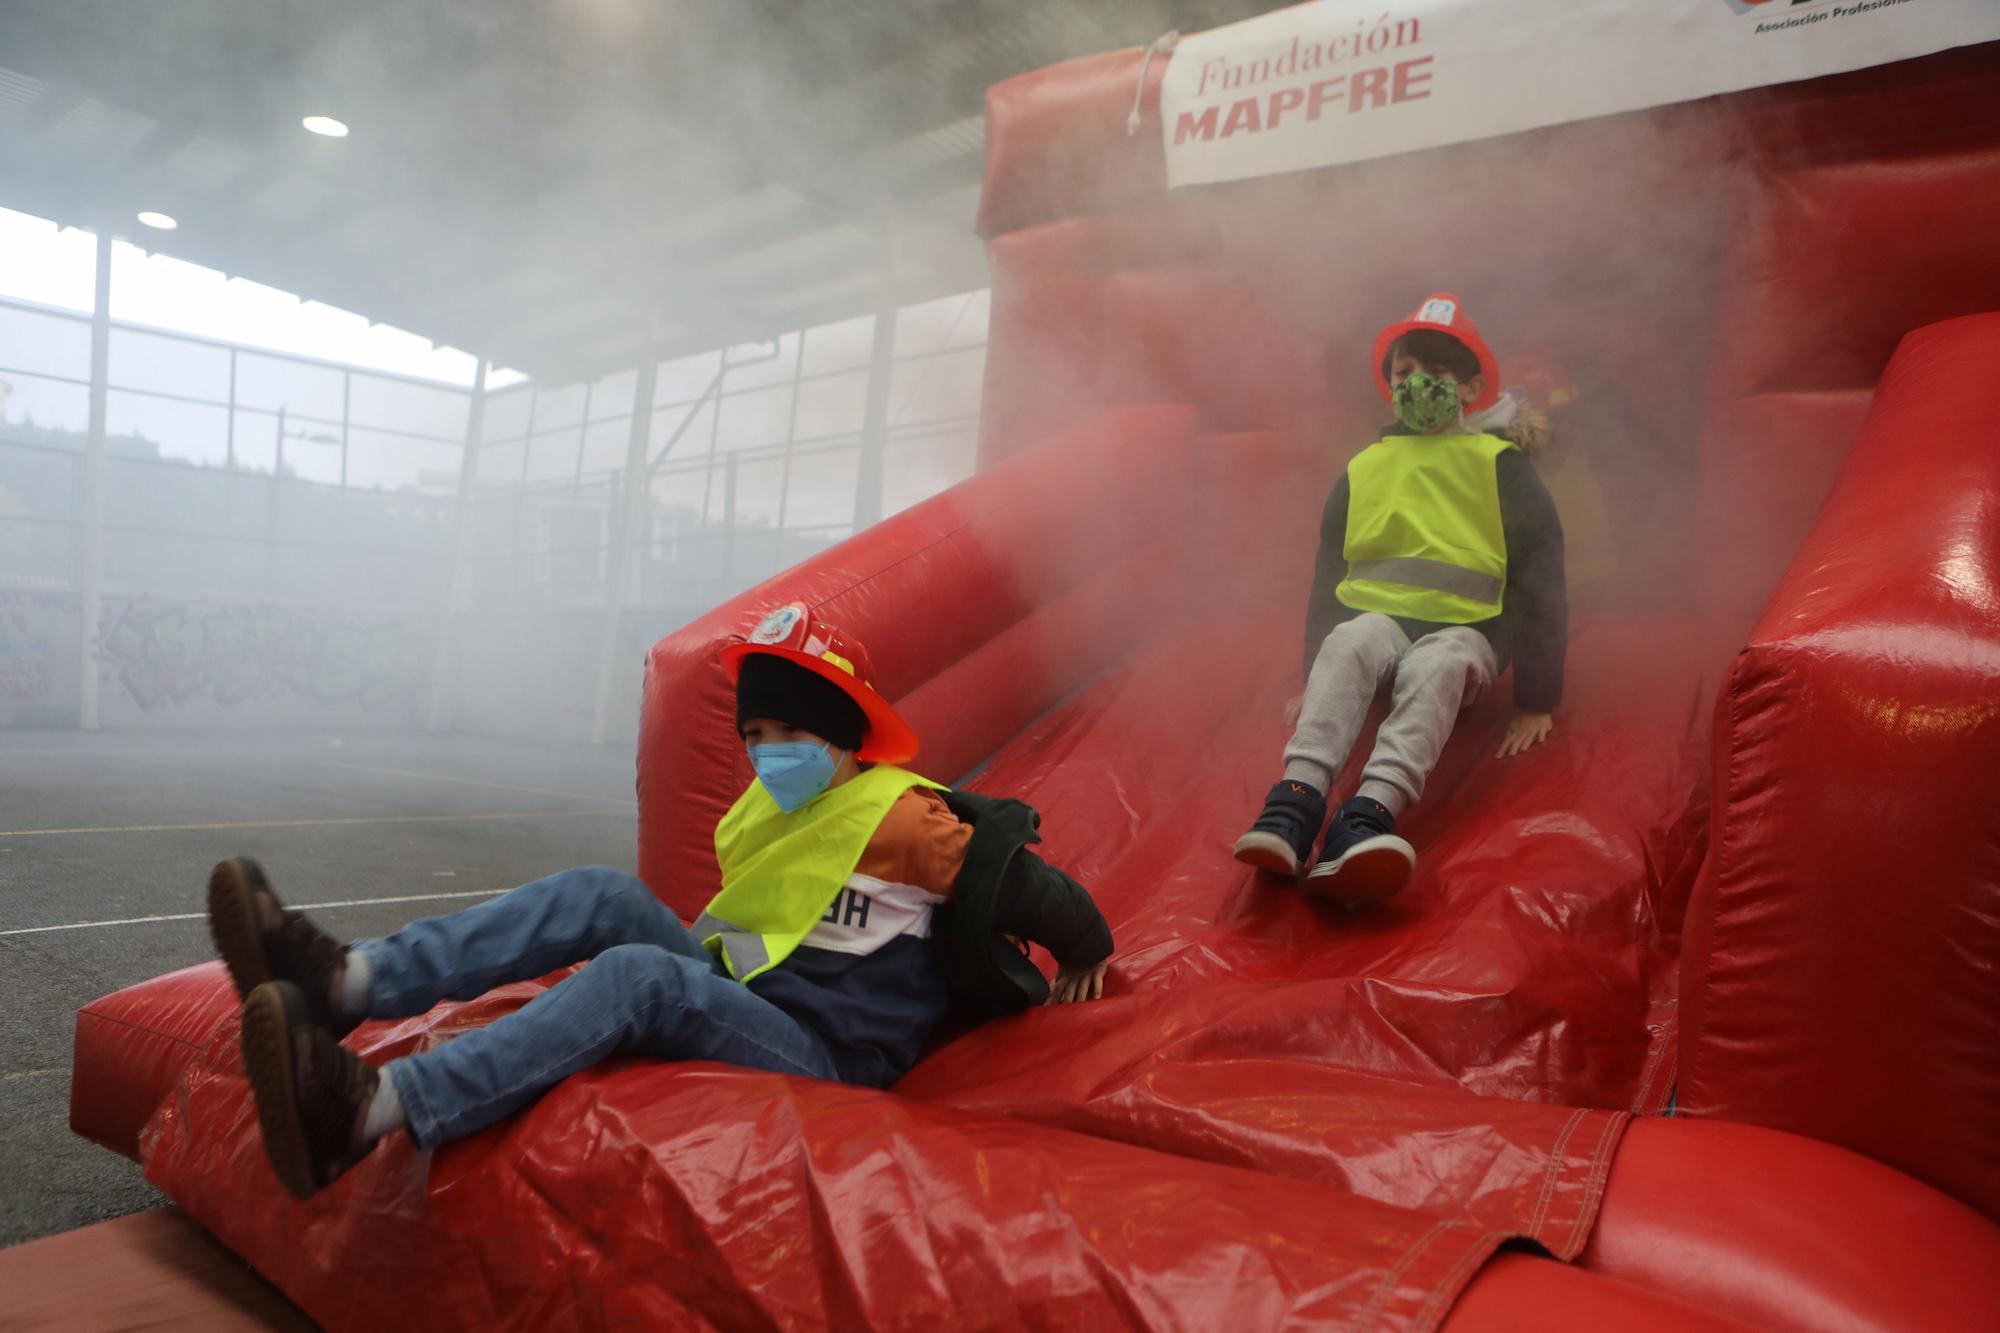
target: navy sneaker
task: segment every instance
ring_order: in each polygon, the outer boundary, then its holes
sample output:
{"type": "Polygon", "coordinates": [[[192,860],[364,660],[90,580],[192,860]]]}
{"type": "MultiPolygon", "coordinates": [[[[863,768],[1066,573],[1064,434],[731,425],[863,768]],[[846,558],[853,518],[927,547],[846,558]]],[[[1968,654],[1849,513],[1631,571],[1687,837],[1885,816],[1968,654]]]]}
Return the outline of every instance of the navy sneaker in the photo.
{"type": "Polygon", "coordinates": [[[1251,829],[1236,841],[1233,851],[1235,859],[1273,874],[1295,876],[1309,858],[1313,844],[1326,820],[1325,796],[1308,784],[1288,779],[1278,782],[1267,796],[1264,806],[1251,829]]]}
{"type": "Polygon", "coordinates": [[[1362,905],[1388,898],[1404,887],[1414,870],[1416,858],[1412,845],[1394,833],[1395,817],[1384,805],[1372,799],[1358,796],[1343,802],[1327,833],[1320,861],[1307,876],[1307,888],[1315,895],[1343,905],[1362,905]]]}

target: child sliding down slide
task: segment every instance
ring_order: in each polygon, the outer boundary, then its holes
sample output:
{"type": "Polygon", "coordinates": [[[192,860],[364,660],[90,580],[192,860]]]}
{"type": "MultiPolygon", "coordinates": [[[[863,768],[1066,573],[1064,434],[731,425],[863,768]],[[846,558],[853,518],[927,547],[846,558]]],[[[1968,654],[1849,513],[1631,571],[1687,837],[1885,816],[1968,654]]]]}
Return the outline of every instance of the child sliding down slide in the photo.
{"type": "Polygon", "coordinates": [[[1327,499],[1306,624],[1304,694],[1295,701],[1297,727],[1284,753],[1285,770],[1252,827],[1234,845],[1236,859],[1273,873],[1294,876],[1308,863],[1327,817],[1327,795],[1355,743],[1378,687],[1391,684],[1392,705],[1361,775],[1358,792],[1339,806],[1306,886],[1331,901],[1359,905],[1401,890],[1415,868],[1415,851],[1395,833],[1396,817],[1417,800],[1461,710],[1479,698],[1511,659],[1516,707],[1498,754],[1509,757],[1547,738],[1560,699],[1567,631],[1562,529],[1554,505],[1526,457],[1509,439],[1468,428],[1464,413],[1489,408],[1498,397],[1498,371],[1492,353],[1454,296],[1440,292],[1426,299],[1412,317],[1381,331],[1372,354],[1379,385],[1401,421],[1353,459],[1327,499]]]}
{"type": "Polygon", "coordinates": [[[1112,944],[1109,928],[1082,887],[1029,852],[1037,817],[1021,802],[956,793],[893,765],[915,756],[917,737],[874,688],[870,660],[859,643],[792,604],[768,615],[749,639],[722,651],[736,679],[737,727],[757,777],[715,829],[722,888],[690,928],[632,876],[603,866],[563,871],[456,914],[416,922],[386,937],[345,946],[281,904],[258,864],[243,858],[219,863],[208,885],[211,932],[243,1001],[242,1045],[268,1156],[287,1190],[303,1199],[331,1182],[388,1134],[402,1129],[424,1150],[473,1133],[526,1106],[563,1078],[619,1054],[717,1061],[793,1075],[887,1087],[913,1065],[953,999],[976,1016],[1100,996],[1112,944]],[[590,964],[489,1025],[376,1070],[339,1042],[363,1019],[405,1017],[586,959],[590,964]],[[1053,992],[1016,940],[1044,943],[1060,964],[1053,992]]]}

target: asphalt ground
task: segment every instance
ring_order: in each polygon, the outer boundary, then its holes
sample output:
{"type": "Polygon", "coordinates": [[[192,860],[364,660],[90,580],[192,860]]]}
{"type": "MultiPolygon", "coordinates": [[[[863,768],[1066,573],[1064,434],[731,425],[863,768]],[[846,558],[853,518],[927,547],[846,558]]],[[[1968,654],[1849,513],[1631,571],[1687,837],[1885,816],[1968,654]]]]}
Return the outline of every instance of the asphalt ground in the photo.
{"type": "Polygon", "coordinates": [[[136,1164],[70,1134],[67,1123],[75,1012],[97,996],[212,957],[203,911],[206,877],[215,860],[240,853],[261,859],[286,902],[307,907],[330,931],[355,939],[386,933],[418,918],[452,910],[564,867],[600,863],[632,869],[636,852],[631,750],[430,735],[310,735],[259,733],[101,733],[0,731],[0,1247],[161,1204],[136,1164]]]}

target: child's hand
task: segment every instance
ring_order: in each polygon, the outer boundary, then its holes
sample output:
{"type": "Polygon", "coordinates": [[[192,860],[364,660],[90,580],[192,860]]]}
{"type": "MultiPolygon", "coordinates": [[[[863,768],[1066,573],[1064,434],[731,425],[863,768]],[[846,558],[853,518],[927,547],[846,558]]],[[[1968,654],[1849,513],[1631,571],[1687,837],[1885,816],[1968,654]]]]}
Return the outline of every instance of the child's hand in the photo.
{"type": "Polygon", "coordinates": [[[1288,700],[1284,709],[1284,725],[1289,726],[1295,726],[1301,714],[1304,697],[1302,693],[1288,700]]]}
{"type": "Polygon", "coordinates": [[[1057,976],[1052,986],[1048,1003],[1058,1004],[1102,998],[1103,984],[1109,963],[1109,959],[1089,969],[1074,969],[1059,965],[1057,976]]]}
{"type": "Polygon", "coordinates": [[[1520,753],[1546,739],[1552,731],[1553,719],[1551,714],[1532,712],[1517,709],[1509,719],[1496,757],[1504,759],[1520,753]]]}

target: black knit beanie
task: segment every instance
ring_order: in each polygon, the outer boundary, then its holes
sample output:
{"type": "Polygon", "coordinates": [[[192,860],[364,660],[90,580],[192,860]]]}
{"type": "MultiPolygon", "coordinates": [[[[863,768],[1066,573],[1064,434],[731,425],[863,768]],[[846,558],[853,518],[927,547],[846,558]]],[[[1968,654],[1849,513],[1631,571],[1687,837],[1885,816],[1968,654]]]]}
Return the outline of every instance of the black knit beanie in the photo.
{"type": "Polygon", "coordinates": [[[765,653],[751,653],[743,658],[737,683],[736,717],[739,735],[747,719],[765,717],[817,735],[841,750],[858,750],[868,726],[862,708],[835,684],[793,662],[765,653]]]}

